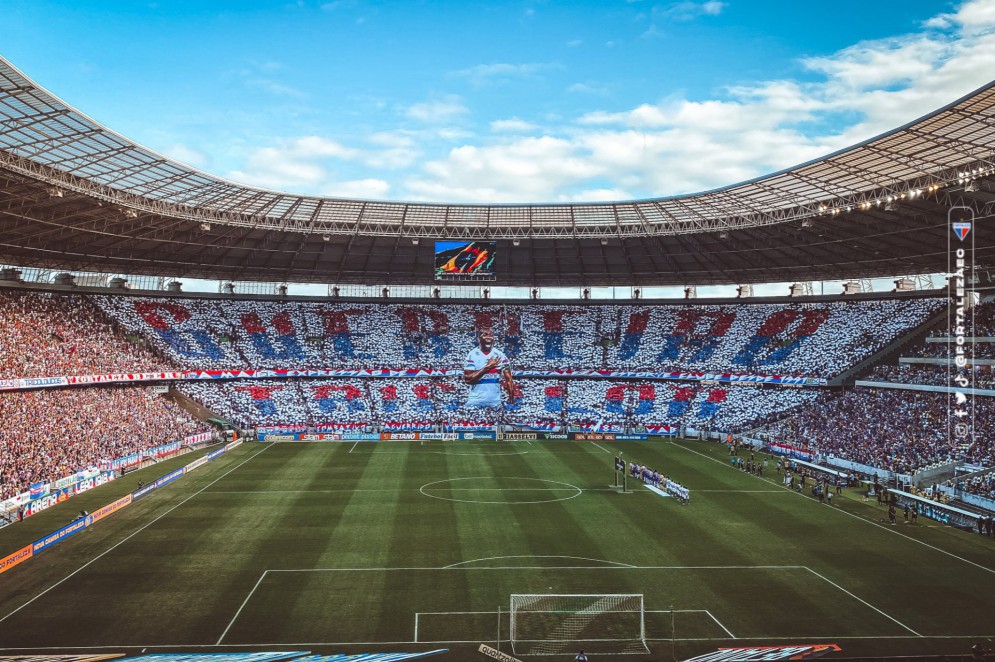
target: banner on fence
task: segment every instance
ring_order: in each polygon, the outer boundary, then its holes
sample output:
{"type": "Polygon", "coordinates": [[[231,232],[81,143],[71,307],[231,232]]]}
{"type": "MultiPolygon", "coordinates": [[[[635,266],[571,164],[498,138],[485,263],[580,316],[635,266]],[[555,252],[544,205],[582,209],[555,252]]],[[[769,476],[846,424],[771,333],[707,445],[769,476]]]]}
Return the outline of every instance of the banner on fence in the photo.
{"type": "Polygon", "coordinates": [[[28,545],[7,556],[0,559],[0,574],[1,574],[21,563],[29,558],[33,555],[33,545],[28,545]]]}
{"type": "Polygon", "coordinates": [[[95,522],[119,510],[132,503],[132,495],[129,494],[113,502],[102,507],[91,514],[92,522],[95,522]]]}

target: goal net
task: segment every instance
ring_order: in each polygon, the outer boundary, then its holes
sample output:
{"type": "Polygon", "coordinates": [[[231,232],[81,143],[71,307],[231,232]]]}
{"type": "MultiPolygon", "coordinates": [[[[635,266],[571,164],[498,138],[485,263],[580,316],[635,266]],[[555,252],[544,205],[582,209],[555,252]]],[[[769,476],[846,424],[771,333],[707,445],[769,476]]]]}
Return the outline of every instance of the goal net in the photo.
{"type": "Polygon", "coordinates": [[[531,655],[552,655],[565,652],[576,652],[582,649],[589,653],[642,654],[649,652],[645,642],[645,623],[643,594],[512,594],[510,604],[510,639],[514,654],[531,655]]]}

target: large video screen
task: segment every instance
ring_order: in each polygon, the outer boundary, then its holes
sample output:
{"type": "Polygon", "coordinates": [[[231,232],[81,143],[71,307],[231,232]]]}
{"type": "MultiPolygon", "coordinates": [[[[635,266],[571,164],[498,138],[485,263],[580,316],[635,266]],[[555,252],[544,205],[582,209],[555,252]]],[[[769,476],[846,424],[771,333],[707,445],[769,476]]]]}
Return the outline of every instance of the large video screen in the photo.
{"type": "Polygon", "coordinates": [[[494,264],[496,242],[490,241],[474,241],[470,242],[448,241],[436,241],[435,246],[435,276],[438,280],[481,277],[495,277],[494,264]]]}

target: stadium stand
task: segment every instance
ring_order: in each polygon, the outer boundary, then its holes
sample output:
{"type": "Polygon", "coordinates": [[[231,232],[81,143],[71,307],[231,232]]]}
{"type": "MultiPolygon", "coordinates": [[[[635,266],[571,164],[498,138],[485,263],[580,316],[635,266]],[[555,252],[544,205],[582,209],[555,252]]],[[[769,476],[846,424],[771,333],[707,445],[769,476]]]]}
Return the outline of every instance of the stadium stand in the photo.
{"type": "Polygon", "coordinates": [[[989,467],[995,465],[995,407],[976,407],[972,433],[973,443],[963,448],[951,446],[947,429],[949,401],[948,394],[900,390],[858,388],[839,395],[830,395],[807,407],[797,410],[794,416],[772,425],[768,429],[772,437],[788,444],[815,449],[820,453],[900,473],[909,473],[943,460],[960,459],[972,464],[989,467]]]}
{"type": "Polygon", "coordinates": [[[1,393],[0,398],[0,451],[0,501],[24,491],[34,483],[59,479],[78,470],[177,440],[210,429],[204,425],[194,421],[181,409],[153,392],[152,388],[129,387],[125,388],[92,388],[65,390],[42,390],[1,393]]]}
{"type": "Polygon", "coordinates": [[[995,473],[988,473],[980,476],[974,476],[966,480],[956,482],[956,487],[967,492],[967,493],[995,500],[995,473]]]}
{"type": "MultiPolygon", "coordinates": [[[[943,358],[950,357],[953,350],[952,344],[947,342],[926,342],[914,346],[903,352],[903,356],[919,358],[943,358]]],[[[965,344],[965,356],[980,359],[995,359],[995,343],[985,342],[975,342],[965,344]]]]}
{"type": "Polygon", "coordinates": [[[729,306],[684,305],[632,306],[455,306],[343,304],[230,300],[163,299],[101,296],[96,299],[104,311],[130,332],[144,334],[150,344],[187,368],[214,369],[309,367],[359,367],[434,368],[458,366],[475,343],[474,328],[493,325],[498,335],[497,341],[519,369],[588,369],[750,372],[827,378],[858,362],[939,310],[944,303],[938,298],[893,299],[815,304],[748,304],[729,306]]]}
{"type": "MultiPolygon", "coordinates": [[[[508,305],[504,306],[384,304],[64,294],[0,290],[3,331],[2,375],[12,377],[150,370],[296,368],[460,368],[478,327],[491,326],[518,370],[609,369],[619,371],[745,372],[829,377],[854,364],[936,314],[946,303],[939,298],[899,298],[800,304],[754,303],[715,305],[508,305]]],[[[466,387],[460,378],[295,379],[181,383],[178,389],[222,417],[243,425],[305,426],[318,430],[420,430],[505,424],[547,430],[664,430],[685,428],[745,431],[795,413],[795,418],[776,427],[776,433],[822,452],[904,472],[957,454],[989,467],[992,449],[985,445],[967,450],[943,447],[939,437],[923,430],[940,417],[939,399],[911,394],[886,394],[862,389],[827,401],[816,389],[761,388],[710,383],[624,379],[519,378],[516,400],[502,421],[486,420],[465,405],[466,387]],[[837,428],[853,434],[830,435],[837,428]]],[[[69,427],[70,449],[49,453],[61,428],[50,422],[67,392],[3,394],[0,400],[8,425],[5,436],[4,494],[85,463],[160,444],[201,429],[170,403],[141,388],[73,390],[82,407],[69,427]],[[10,445],[30,432],[16,421],[47,421],[31,431],[42,442],[31,454],[10,445]],[[141,421],[150,428],[125,439],[125,421],[141,421]]],[[[931,384],[945,368],[878,368],[871,377],[931,384]]],[[[987,415],[978,421],[980,431],[991,425],[987,415]]]]}
{"type": "Polygon", "coordinates": [[[115,324],[94,305],[92,297],[69,294],[58,294],[0,289],[0,379],[6,378],[94,374],[122,371],[156,371],[173,368],[169,362],[127,341],[115,324]]]}
{"type": "MultiPolygon", "coordinates": [[[[619,430],[640,426],[651,430],[669,426],[737,430],[766,421],[772,417],[817,398],[814,390],[773,388],[701,386],[687,383],[583,380],[520,379],[517,383],[517,397],[502,422],[537,429],[619,430]]],[[[457,380],[400,378],[359,380],[242,380],[226,383],[183,383],[180,390],[225,417],[245,426],[306,424],[315,428],[330,429],[333,424],[365,427],[371,422],[377,427],[408,429],[428,429],[447,426],[470,427],[475,425],[492,426],[498,421],[479,419],[479,411],[466,407],[466,387],[457,380]]]]}
{"type": "Polygon", "coordinates": [[[958,369],[940,365],[923,365],[903,364],[898,366],[876,366],[867,377],[868,380],[893,383],[947,386],[951,384],[953,379],[959,376],[965,378],[973,388],[982,389],[995,389],[995,380],[989,367],[973,369],[958,369]]]}
{"type": "MultiPolygon", "coordinates": [[[[968,311],[967,320],[966,336],[987,337],[995,337],[995,300],[989,300],[976,305],[968,311]]],[[[947,326],[937,328],[931,332],[930,336],[951,336],[951,329],[947,326]]]]}

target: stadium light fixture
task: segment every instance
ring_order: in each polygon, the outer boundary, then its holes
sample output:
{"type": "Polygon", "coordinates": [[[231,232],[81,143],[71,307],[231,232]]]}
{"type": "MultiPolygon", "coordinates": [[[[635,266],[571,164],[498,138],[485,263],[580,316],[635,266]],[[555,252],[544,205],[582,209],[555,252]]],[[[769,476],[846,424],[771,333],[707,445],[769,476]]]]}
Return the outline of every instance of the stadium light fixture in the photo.
{"type": "Polygon", "coordinates": [[[513,246],[517,247],[520,246],[520,240],[516,238],[517,239],[513,239],[512,242],[513,246]]]}
{"type": "Polygon", "coordinates": [[[211,226],[210,224],[205,222],[200,224],[200,229],[205,232],[209,232],[211,230],[211,226]]]}
{"type": "Polygon", "coordinates": [[[326,234],[322,236],[322,240],[326,242],[330,242],[331,238],[330,235],[326,234]]]}
{"type": "Polygon", "coordinates": [[[419,238],[415,237],[416,238],[411,238],[411,243],[416,246],[419,245],[420,241],[419,238]]]}

